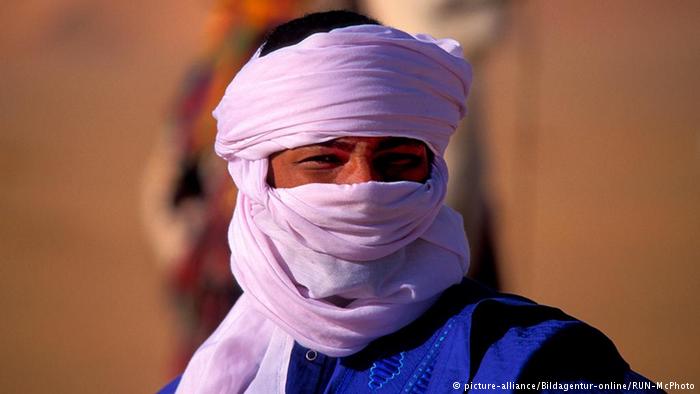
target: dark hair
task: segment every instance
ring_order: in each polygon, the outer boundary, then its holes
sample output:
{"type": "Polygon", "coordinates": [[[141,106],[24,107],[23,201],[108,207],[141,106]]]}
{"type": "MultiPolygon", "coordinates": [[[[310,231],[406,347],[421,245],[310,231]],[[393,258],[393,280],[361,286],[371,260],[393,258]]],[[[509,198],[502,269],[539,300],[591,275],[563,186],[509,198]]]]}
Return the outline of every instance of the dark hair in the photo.
{"type": "Polygon", "coordinates": [[[320,12],[308,14],[302,17],[289,21],[278,26],[269,32],[263,45],[259,56],[261,57],[275,50],[296,44],[300,42],[312,34],[320,32],[328,32],[334,29],[351,26],[367,24],[382,25],[376,20],[361,14],[345,10],[333,10],[335,11],[320,12]]]}

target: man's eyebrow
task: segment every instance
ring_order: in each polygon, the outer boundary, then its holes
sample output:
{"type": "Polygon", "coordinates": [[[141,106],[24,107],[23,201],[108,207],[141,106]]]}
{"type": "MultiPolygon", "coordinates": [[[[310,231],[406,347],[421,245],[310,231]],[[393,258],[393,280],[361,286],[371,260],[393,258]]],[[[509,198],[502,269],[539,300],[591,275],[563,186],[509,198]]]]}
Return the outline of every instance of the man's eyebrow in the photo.
{"type": "Polygon", "coordinates": [[[381,141],[378,145],[377,150],[385,150],[395,148],[399,146],[406,146],[406,145],[414,147],[426,147],[427,150],[427,145],[422,141],[415,139],[404,137],[394,137],[381,141]]]}
{"type": "Polygon", "coordinates": [[[335,148],[346,151],[351,151],[355,149],[355,145],[356,144],[337,139],[335,139],[308,146],[310,147],[319,146],[335,148]]]}
{"type": "MultiPolygon", "coordinates": [[[[419,140],[405,137],[392,137],[381,141],[377,146],[377,151],[392,149],[400,146],[423,147],[428,147],[425,143],[419,140]]],[[[300,147],[295,149],[305,149],[319,147],[325,147],[334,148],[349,152],[354,150],[356,143],[345,141],[341,139],[336,139],[300,147]]]]}

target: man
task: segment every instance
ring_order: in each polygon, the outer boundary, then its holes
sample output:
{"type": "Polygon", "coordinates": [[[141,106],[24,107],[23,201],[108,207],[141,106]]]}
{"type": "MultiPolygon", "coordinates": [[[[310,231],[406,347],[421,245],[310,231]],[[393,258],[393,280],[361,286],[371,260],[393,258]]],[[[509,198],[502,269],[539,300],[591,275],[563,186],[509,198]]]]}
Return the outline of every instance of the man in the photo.
{"type": "Polygon", "coordinates": [[[523,298],[498,294],[464,278],[468,267],[468,248],[460,215],[443,205],[448,173],[443,154],[451,135],[466,112],[465,102],[471,82],[471,70],[457,42],[401,32],[347,11],[308,15],[278,27],[234,79],[214,114],[219,124],[215,151],[228,162],[230,174],[240,190],[229,232],[233,274],[245,292],[219,327],[194,355],[181,379],[170,384],[163,392],[194,393],[357,392],[449,392],[455,390],[628,390],[648,381],[632,372],[605,335],[553,308],[539,306],[523,298]]]}

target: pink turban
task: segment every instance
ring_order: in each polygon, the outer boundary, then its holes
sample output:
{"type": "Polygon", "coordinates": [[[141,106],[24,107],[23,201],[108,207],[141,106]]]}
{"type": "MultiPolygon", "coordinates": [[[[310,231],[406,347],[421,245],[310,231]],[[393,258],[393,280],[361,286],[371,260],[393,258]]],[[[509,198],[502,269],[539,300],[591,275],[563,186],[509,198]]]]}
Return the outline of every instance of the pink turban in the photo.
{"type": "Polygon", "coordinates": [[[237,157],[249,160],[265,158],[278,151],[337,138],[344,135],[363,136],[402,136],[423,140],[439,155],[443,154],[451,135],[466,112],[465,101],[471,84],[471,66],[463,59],[460,45],[452,39],[435,40],[425,35],[413,36],[399,30],[377,25],[359,25],[336,30],[331,34],[314,34],[296,45],[279,49],[261,57],[255,57],[242,68],[227,89],[221,102],[214,112],[219,132],[216,139],[216,152],[227,160],[237,157]]]}

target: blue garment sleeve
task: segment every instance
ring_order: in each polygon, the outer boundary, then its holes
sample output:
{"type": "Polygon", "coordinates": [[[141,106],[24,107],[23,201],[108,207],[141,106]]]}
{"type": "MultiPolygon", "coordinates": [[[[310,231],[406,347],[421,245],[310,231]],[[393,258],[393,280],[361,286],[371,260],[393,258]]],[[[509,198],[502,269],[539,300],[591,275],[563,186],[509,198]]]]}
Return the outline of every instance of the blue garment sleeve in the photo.
{"type": "Polygon", "coordinates": [[[157,394],[174,394],[177,388],[182,377],[182,375],[179,375],[165,386],[158,391],[157,394]]]}

